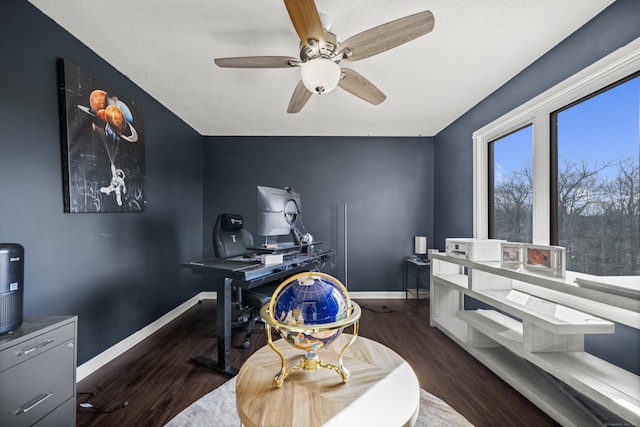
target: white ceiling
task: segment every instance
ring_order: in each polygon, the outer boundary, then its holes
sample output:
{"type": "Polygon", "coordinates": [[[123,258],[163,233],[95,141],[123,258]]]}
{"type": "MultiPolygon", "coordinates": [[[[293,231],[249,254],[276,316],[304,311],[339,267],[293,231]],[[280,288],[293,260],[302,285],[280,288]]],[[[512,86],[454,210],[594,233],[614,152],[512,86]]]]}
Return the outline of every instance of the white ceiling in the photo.
{"type": "Polygon", "coordinates": [[[375,107],[339,89],[324,95],[314,95],[298,115],[286,113],[290,97],[299,80],[299,69],[232,69],[215,67],[213,58],[264,55],[299,56],[298,38],[282,1],[275,0],[59,0],[28,0],[201,134],[212,135],[425,136],[433,136],[611,4],[613,0],[316,0],[317,10],[329,18],[334,33],[343,41],[364,30],[424,10],[431,10],[435,18],[435,27],[432,33],[389,51],[347,65],[368,79],[387,95],[386,101],[375,107]]]}

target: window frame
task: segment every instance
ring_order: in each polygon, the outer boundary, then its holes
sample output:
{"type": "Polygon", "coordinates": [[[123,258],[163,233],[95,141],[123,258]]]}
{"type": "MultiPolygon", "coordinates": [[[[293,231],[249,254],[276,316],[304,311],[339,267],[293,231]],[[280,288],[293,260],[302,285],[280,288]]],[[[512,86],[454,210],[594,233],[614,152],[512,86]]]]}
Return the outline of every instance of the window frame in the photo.
{"type": "Polygon", "coordinates": [[[596,62],[473,133],[473,232],[475,238],[489,238],[489,143],[527,126],[532,125],[533,216],[532,233],[532,243],[536,244],[547,245],[554,241],[551,218],[556,208],[552,206],[552,168],[558,168],[552,157],[553,130],[551,120],[553,113],[611,85],[640,70],[640,37],[596,62]]]}

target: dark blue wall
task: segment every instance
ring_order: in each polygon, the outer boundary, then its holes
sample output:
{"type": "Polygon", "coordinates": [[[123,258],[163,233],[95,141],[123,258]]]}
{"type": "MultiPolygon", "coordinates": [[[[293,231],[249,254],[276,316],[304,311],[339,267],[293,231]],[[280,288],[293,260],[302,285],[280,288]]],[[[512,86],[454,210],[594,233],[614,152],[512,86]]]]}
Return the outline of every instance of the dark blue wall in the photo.
{"type": "MultiPolygon", "coordinates": [[[[608,8],[526,69],[435,136],[435,197],[434,226],[436,247],[443,250],[446,237],[473,237],[473,161],[472,133],[505,114],[617,49],[640,37],[640,0],[618,0],[608,8]]],[[[617,333],[613,336],[588,335],[584,344],[588,351],[636,373],[640,373],[640,350],[637,346],[629,348],[628,342],[640,342],[638,331],[617,324],[617,333]]]]}
{"type": "Polygon", "coordinates": [[[256,186],[291,187],[301,194],[302,218],[306,228],[324,248],[335,249],[337,263],[334,269],[324,270],[345,283],[344,266],[344,205],[347,204],[348,259],[347,285],[351,291],[402,291],[402,260],[413,253],[415,235],[433,236],[433,138],[306,137],[206,137],[204,145],[204,252],[212,254],[210,231],[218,213],[229,211],[246,216],[246,227],[253,235],[257,236],[256,186]]]}
{"type": "Polygon", "coordinates": [[[200,291],[201,279],[179,266],[181,262],[201,258],[202,212],[202,137],[169,111],[25,0],[3,0],[0,4],[0,212],[0,242],[20,242],[25,248],[24,315],[78,315],[78,362],[82,363],[159,318],[200,291]],[[147,209],[144,213],[63,214],[62,170],[56,68],[56,57],[67,58],[104,82],[130,95],[144,110],[146,143],[147,209]]]}

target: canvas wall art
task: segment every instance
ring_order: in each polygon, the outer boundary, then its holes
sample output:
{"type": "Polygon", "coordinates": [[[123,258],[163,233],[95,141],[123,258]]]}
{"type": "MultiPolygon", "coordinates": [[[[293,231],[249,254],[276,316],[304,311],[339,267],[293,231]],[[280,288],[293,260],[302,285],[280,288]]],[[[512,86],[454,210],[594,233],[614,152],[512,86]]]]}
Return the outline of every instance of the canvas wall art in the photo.
{"type": "Polygon", "coordinates": [[[108,85],[70,61],[62,58],[57,60],[59,90],[63,175],[64,211],[74,213],[101,212],[143,212],[146,206],[144,121],[142,107],[124,93],[108,85]]]}

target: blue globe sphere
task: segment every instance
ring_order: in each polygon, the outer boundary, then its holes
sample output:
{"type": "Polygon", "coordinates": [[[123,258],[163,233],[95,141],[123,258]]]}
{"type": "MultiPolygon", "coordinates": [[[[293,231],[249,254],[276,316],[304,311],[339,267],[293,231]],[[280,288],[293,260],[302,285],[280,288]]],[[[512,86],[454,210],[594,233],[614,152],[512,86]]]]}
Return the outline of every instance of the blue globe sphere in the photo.
{"type": "MultiPolygon", "coordinates": [[[[321,325],[344,320],[347,316],[347,308],[348,302],[341,286],[328,275],[316,275],[312,273],[304,277],[299,277],[289,282],[273,296],[275,302],[273,317],[282,324],[299,326],[308,325],[321,325]]],[[[311,333],[289,331],[285,328],[279,328],[280,335],[295,347],[307,351],[313,351],[328,345],[334,341],[342,332],[343,328],[311,333]]]]}

